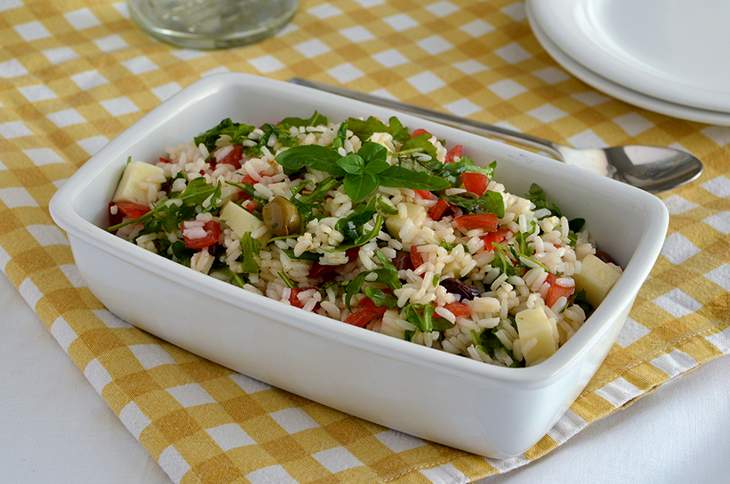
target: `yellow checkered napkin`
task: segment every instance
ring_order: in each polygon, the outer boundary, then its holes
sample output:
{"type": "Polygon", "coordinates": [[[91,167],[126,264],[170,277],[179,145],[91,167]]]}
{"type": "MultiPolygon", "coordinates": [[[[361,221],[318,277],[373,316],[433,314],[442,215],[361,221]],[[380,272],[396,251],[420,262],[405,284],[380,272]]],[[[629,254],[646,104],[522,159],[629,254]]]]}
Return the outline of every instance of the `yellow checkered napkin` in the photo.
{"type": "Polygon", "coordinates": [[[212,53],[181,50],[152,41],[129,21],[125,3],[84,5],[82,1],[7,0],[0,2],[0,267],[115,413],[174,481],[410,481],[459,482],[509,470],[545,455],[588,424],[611,413],[669,380],[730,350],[730,245],[730,180],[728,176],[730,130],[671,119],[609,99],[566,74],[540,48],[528,28],[521,3],[506,1],[304,1],[295,21],[277,36],[254,46],[212,53]],[[707,165],[702,179],[663,197],[671,213],[670,231],[661,257],[638,297],[630,319],[603,366],[566,415],[537,445],[518,458],[498,462],[426,442],[346,415],[227,370],[141,332],[106,311],[80,280],[63,233],[52,224],[46,205],[57,187],[100,147],[170,95],[206,74],[228,70],[251,72],[283,79],[296,75],[334,83],[517,128],[533,134],[582,146],[636,143],[680,146],[697,154],[707,165]]]}

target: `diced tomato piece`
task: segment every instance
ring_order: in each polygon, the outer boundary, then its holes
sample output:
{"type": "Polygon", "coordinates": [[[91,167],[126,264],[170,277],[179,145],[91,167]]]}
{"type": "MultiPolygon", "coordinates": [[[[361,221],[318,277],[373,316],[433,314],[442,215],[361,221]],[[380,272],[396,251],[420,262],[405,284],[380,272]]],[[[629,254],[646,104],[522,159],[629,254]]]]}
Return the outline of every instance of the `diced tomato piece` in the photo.
{"type": "Polygon", "coordinates": [[[206,236],[201,238],[191,239],[184,236],[184,242],[186,247],[192,249],[202,249],[217,244],[219,240],[221,232],[221,228],[219,222],[212,220],[204,224],[203,228],[206,232],[206,236]]]}
{"type": "Polygon", "coordinates": [[[301,308],[305,305],[298,299],[298,294],[308,289],[300,288],[291,288],[291,292],[290,294],[289,301],[291,305],[297,307],[301,308]]]}
{"type": "Polygon", "coordinates": [[[352,313],[346,318],[345,322],[352,325],[360,327],[364,327],[372,321],[381,318],[386,311],[386,307],[368,307],[370,306],[359,309],[352,313]]]}
{"type": "Polygon", "coordinates": [[[414,138],[424,134],[429,136],[430,138],[431,134],[431,133],[424,129],[420,128],[414,130],[411,135],[411,138],[414,138]]]}
{"type": "Polygon", "coordinates": [[[248,200],[243,206],[245,209],[251,213],[253,213],[256,209],[258,205],[258,203],[254,200],[248,200]]]}
{"type": "Polygon", "coordinates": [[[399,251],[396,255],[395,259],[393,261],[394,266],[399,270],[413,269],[413,265],[412,265],[409,253],[404,251],[399,251]]]}
{"type": "Polygon", "coordinates": [[[241,182],[244,184],[251,185],[258,183],[248,174],[244,176],[241,182]]]}
{"type": "Polygon", "coordinates": [[[482,229],[488,232],[492,232],[498,229],[498,217],[494,214],[475,214],[473,215],[463,215],[459,216],[454,219],[454,225],[458,228],[462,230],[482,229]]]}
{"type": "Polygon", "coordinates": [[[506,228],[502,228],[496,231],[486,234],[480,237],[484,243],[485,250],[490,251],[494,249],[494,245],[500,243],[505,240],[506,236],[510,233],[510,230],[506,228]]]}
{"type": "Polygon", "coordinates": [[[575,287],[567,287],[561,286],[557,284],[557,278],[552,274],[548,274],[547,281],[550,287],[545,297],[545,302],[548,307],[553,306],[558,299],[563,296],[567,298],[571,296],[575,292],[575,287]]]}
{"type": "Polygon", "coordinates": [[[439,199],[436,204],[428,209],[428,214],[431,219],[437,221],[441,219],[450,207],[449,203],[442,199],[439,199]]]}
{"type": "Polygon", "coordinates": [[[346,250],[346,255],[348,259],[348,263],[354,260],[358,257],[360,249],[360,247],[354,247],[346,250]]]}
{"type": "Polygon", "coordinates": [[[378,306],[368,297],[364,297],[359,301],[358,306],[360,308],[377,308],[378,306]]]}
{"type": "Polygon", "coordinates": [[[419,266],[423,264],[423,258],[419,251],[418,250],[417,246],[413,245],[410,249],[410,259],[414,269],[419,267],[419,266]]]}
{"type": "Polygon", "coordinates": [[[140,217],[146,213],[150,211],[149,206],[132,202],[127,202],[121,201],[115,203],[118,208],[118,211],[122,213],[123,216],[132,219],[136,219],[140,217]]]}
{"type": "Polygon", "coordinates": [[[431,192],[427,190],[420,190],[416,189],[418,190],[414,190],[418,196],[422,199],[427,200],[433,200],[437,198],[436,195],[431,192]]]}
{"type": "Polygon", "coordinates": [[[463,303],[457,302],[447,304],[443,306],[457,317],[465,317],[471,315],[471,310],[469,306],[463,303]]]}
{"type": "Polygon", "coordinates": [[[466,190],[480,197],[487,191],[489,180],[487,176],[481,173],[468,172],[461,175],[461,180],[466,190]]]}
{"type": "Polygon", "coordinates": [[[450,163],[454,162],[457,157],[461,158],[464,154],[464,149],[463,145],[456,145],[450,149],[447,153],[445,159],[445,163],[450,163]]]}
{"type": "Polygon", "coordinates": [[[169,158],[165,157],[159,157],[159,163],[174,163],[169,158]]]}
{"type": "Polygon", "coordinates": [[[237,169],[241,167],[241,162],[243,155],[243,145],[237,144],[233,145],[233,149],[222,159],[221,159],[219,163],[224,164],[229,164],[233,166],[237,169]]]}

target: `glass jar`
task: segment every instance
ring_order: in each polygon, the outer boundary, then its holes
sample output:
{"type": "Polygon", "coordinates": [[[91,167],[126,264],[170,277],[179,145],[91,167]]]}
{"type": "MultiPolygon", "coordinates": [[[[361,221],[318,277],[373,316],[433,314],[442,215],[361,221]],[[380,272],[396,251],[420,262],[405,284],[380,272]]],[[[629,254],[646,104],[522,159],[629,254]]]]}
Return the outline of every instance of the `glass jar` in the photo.
{"type": "Polygon", "coordinates": [[[273,34],[287,24],[293,16],[298,6],[299,0],[127,0],[131,17],[139,26],[157,39],[183,47],[198,49],[216,49],[236,46],[257,41],[273,34]]]}

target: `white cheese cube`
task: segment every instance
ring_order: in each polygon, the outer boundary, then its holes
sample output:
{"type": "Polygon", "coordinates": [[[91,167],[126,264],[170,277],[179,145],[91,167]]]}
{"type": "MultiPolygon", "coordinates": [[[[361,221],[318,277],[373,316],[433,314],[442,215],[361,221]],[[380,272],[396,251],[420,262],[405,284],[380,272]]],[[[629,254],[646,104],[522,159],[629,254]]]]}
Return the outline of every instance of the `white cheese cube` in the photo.
{"type": "Polygon", "coordinates": [[[415,225],[420,226],[424,221],[427,215],[427,211],[423,206],[407,202],[402,203],[406,208],[407,218],[401,218],[400,214],[394,214],[387,217],[385,221],[386,228],[391,235],[397,238],[406,219],[412,220],[415,225]]]}
{"type": "Polygon", "coordinates": [[[584,290],[588,301],[592,305],[596,307],[601,303],[620,276],[621,272],[616,266],[604,262],[594,255],[588,255],[582,261],[580,272],[574,275],[575,284],[578,291],[584,290]]]}
{"type": "Polygon", "coordinates": [[[547,317],[543,309],[539,308],[526,309],[516,314],[516,321],[519,338],[522,346],[522,350],[527,366],[531,366],[544,360],[549,357],[557,351],[557,328],[555,322],[547,317]]]}
{"type": "Polygon", "coordinates": [[[220,213],[220,218],[232,231],[239,239],[247,232],[253,233],[264,226],[263,222],[254,215],[233,202],[230,201],[225,204],[220,213]]]}
{"type": "Polygon", "coordinates": [[[160,189],[161,185],[166,179],[163,170],[157,166],[148,163],[137,161],[133,161],[127,165],[112,200],[114,202],[127,201],[147,205],[154,201],[157,193],[160,189]]]}
{"type": "Polygon", "coordinates": [[[374,132],[368,139],[368,141],[379,144],[385,147],[391,153],[395,152],[394,142],[391,134],[386,132],[374,132]]]}

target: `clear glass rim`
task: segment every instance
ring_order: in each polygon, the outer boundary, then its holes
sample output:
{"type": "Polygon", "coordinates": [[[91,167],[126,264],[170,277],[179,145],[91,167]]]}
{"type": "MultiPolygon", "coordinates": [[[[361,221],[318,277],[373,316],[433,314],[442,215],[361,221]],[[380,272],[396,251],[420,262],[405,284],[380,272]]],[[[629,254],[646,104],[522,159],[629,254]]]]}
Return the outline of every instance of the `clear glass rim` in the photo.
{"type": "Polygon", "coordinates": [[[274,18],[264,23],[256,28],[217,36],[180,31],[154,25],[152,21],[140,12],[134,2],[127,2],[131,19],[144,31],[153,37],[166,43],[181,47],[205,50],[214,50],[244,45],[252,43],[275,34],[290,22],[296,13],[297,8],[293,8],[283,16],[274,18]]]}

